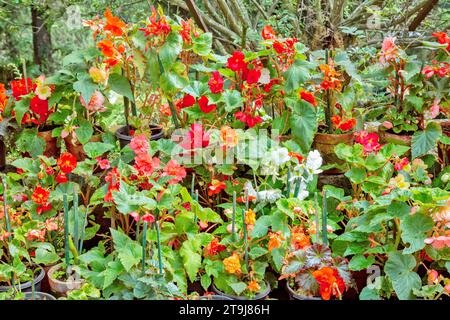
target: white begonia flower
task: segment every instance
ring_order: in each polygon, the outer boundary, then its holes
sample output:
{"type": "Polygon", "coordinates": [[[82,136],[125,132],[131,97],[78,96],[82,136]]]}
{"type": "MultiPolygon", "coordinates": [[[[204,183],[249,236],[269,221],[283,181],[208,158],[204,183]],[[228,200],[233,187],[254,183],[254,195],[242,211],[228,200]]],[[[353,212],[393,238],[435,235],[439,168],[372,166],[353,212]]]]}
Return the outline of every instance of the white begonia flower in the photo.
{"type": "Polygon", "coordinates": [[[265,202],[265,201],[273,203],[274,202],[282,197],[282,195],[281,190],[275,189],[271,189],[269,190],[265,190],[257,192],[257,200],[260,201],[265,202]]]}
{"type": "Polygon", "coordinates": [[[322,165],[323,160],[318,150],[314,150],[309,152],[306,162],[306,168],[310,173],[315,174],[321,173],[323,171],[319,169],[322,165]]]}
{"type": "Polygon", "coordinates": [[[274,163],[275,165],[280,166],[284,164],[289,161],[290,161],[291,157],[289,156],[289,152],[287,148],[284,147],[280,148],[279,147],[274,149],[270,152],[270,161],[274,163]]]}
{"type": "Polygon", "coordinates": [[[309,196],[309,192],[306,190],[300,190],[300,193],[299,191],[298,196],[299,200],[303,200],[307,198],[309,196]]]}
{"type": "Polygon", "coordinates": [[[263,202],[267,201],[272,203],[281,198],[282,196],[281,190],[277,189],[273,189],[265,190],[257,192],[253,187],[251,182],[247,181],[244,186],[244,190],[248,191],[247,192],[247,195],[255,198],[256,199],[252,201],[254,202],[263,202]]]}

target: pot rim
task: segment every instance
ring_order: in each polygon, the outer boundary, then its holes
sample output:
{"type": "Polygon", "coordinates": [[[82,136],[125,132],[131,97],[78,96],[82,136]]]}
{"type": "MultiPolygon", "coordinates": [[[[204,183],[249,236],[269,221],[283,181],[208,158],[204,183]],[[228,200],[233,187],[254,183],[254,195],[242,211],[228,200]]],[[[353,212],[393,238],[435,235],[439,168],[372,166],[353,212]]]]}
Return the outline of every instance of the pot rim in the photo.
{"type": "MultiPolygon", "coordinates": [[[[150,124],[149,127],[151,129],[155,129],[156,133],[152,133],[151,136],[151,140],[157,140],[163,137],[164,133],[163,127],[159,125],[154,124],[150,124]]],[[[130,126],[125,125],[118,128],[115,133],[116,137],[123,140],[130,141],[132,140],[132,136],[127,135],[122,132],[130,126]]]]}
{"type": "Polygon", "coordinates": [[[290,296],[296,300],[322,300],[321,298],[317,297],[310,297],[298,294],[293,290],[289,284],[289,280],[288,282],[287,280],[285,285],[288,292],[290,296]]]}
{"type": "Polygon", "coordinates": [[[405,138],[412,138],[413,134],[399,134],[391,132],[381,130],[380,132],[379,130],[379,135],[384,135],[400,137],[405,138]]]}
{"type": "Polygon", "coordinates": [[[198,300],[233,300],[233,299],[224,295],[214,294],[215,295],[210,295],[200,296],[198,300]],[[218,299],[215,299],[216,298],[218,299]]]}
{"type": "Polygon", "coordinates": [[[211,285],[211,290],[221,296],[224,296],[231,299],[232,300],[261,300],[267,296],[268,296],[271,290],[270,283],[266,280],[265,279],[266,289],[262,292],[258,293],[253,299],[243,296],[237,296],[229,294],[222,292],[218,289],[215,286],[213,282],[211,285]]]}
{"type": "MultiPolygon", "coordinates": [[[[52,277],[53,273],[58,270],[61,269],[62,265],[62,263],[60,263],[53,266],[49,269],[47,273],[49,281],[56,283],[55,284],[62,285],[66,285],[70,282],[66,281],[63,281],[56,279],[52,277]]],[[[85,281],[82,279],[78,280],[71,280],[71,283],[78,285],[80,285],[85,281]]]]}
{"type": "Polygon", "coordinates": [[[325,136],[335,136],[339,137],[346,136],[352,136],[354,135],[354,131],[348,131],[350,132],[342,133],[327,133],[317,132],[316,131],[315,136],[327,137],[325,136]]]}
{"type": "MultiPolygon", "coordinates": [[[[42,292],[35,292],[36,297],[37,296],[41,296],[50,298],[45,300],[58,300],[54,296],[48,293],[42,292]]],[[[25,292],[25,300],[32,300],[32,292],[25,292]],[[27,299],[28,298],[30,299],[27,299]]]]}
{"type": "MultiPolygon", "coordinates": [[[[25,289],[32,287],[32,284],[33,282],[35,286],[43,280],[45,276],[45,272],[43,267],[39,265],[38,266],[40,270],[41,270],[37,277],[34,278],[33,281],[28,281],[24,283],[20,283],[17,285],[20,289],[20,291],[23,291],[25,289]]],[[[7,291],[13,287],[14,286],[0,286],[0,292],[4,292],[7,291]]]]}

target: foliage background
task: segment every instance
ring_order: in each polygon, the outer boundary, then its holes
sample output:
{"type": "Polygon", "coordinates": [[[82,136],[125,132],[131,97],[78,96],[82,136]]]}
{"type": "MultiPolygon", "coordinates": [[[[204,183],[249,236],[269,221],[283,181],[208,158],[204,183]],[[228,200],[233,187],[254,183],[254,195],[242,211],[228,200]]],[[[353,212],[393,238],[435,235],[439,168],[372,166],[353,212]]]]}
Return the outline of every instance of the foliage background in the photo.
{"type": "MultiPolygon", "coordinates": [[[[267,24],[272,25],[277,32],[288,37],[298,37],[303,42],[314,49],[321,49],[325,47],[335,47],[356,48],[368,46],[378,46],[385,35],[395,35],[412,46],[418,37],[428,37],[432,31],[444,31],[450,29],[450,1],[428,0],[399,1],[387,0],[369,0],[363,1],[345,0],[192,0],[206,28],[215,35],[215,47],[224,54],[242,45],[244,35],[246,45],[251,47],[257,44],[261,28],[267,24]]],[[[20,75],[21,65],[25,60],[32,75],[57,69],[63,57],[72,51],[92,44],[89,29],[82,26],[82,19],[91,19],[96,15],[102,15],[106,7],[110,7],[113,12],[127,22],[134,22],[145,18],[149,15],[151,6],[162,6],[167,14],[185,17],[194,17],[185,0],[165,0],[161,1],[143,0],[113,1],[99,0],[0,0],[0,82],[6,82],[20,75]],[[37,17],[39,21],[33,20],[33,14],[37,17]],[[33,31],[36,37],[33,41],[33,31]]]]}

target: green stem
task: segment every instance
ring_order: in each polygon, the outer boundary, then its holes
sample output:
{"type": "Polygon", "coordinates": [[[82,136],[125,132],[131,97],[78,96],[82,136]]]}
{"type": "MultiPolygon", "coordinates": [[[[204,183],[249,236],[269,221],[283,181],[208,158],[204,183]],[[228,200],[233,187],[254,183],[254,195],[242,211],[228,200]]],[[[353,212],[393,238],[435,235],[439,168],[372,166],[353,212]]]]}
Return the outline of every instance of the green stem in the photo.
{"type": "Polygon", "coordinates": [[[81,231],[81,235],[79,241],[79,253],[82,254],[83,245],[85,234],[85,229],[87,225],[87,220],[89,209],[89,204],[86,208],[86,211],[83,226],[81,231]]]}
{"type": "Polygon", "coordinates": [[[144,222],[143,224],[142,239],[142,274],[145,274],[145,268],[146,252],[147,236],[148,222],[144,222]]]}
{"type": "Polygon", "coordinates": [[[65,236],[64,234],[65,242],[65,262],[67,268],[69,265],[69,217],[68,210],[69,212],[68,205],[67,194],[63,194],[63,198],[64,216],[64,230],[65,236]]]}
{"type": "Polygon", "coordinates": [[[195,173],[193,173],[191,183],[191,190],[190,194],[192,199],[194,198],[194,194],[195,178],[195,173]]]}
{"type": "Polygon", "coordinates": [[[401,234],[400,223],[398,219],[394,219],[395,227],[396,228],[395,241],[395,242],[394,246],[397,250],[400,243],[401,238],[401,234]]]}
{"type": "Polygon", "coordinates": [[[319,212],[318,199],[318,195],[316,191],[314,195],[315,211],[315,220],[316,238],[316,243],[319,243],[319,212]]]}
{"type": "Polygon", "coordinates": [[[233,194],[233,202],[232,219],[232,231],[233,239],[237,238],[236,237],[235,232],[235,227],[236,209],[236,191],[234,191],[233,194]]]}
{"type": "Polygon", "coordinates": [[[248,272],[249,267],[248,262],[248,246],[247,231],[247,227],[245,221],[245,216],[246,214],[244,208],[242,211],[243,232],[244,240],[245,264],[248,272]]]}
{"type": "MultiPolygon", "coordinates": [[[[198,190],[195,190],[195,200],[199,206],[198,201],[199,195],[198,190]]],[[[198,217],[195,211],[194,212],[194,223],[197,224],[198,218],[198,217]]]]}
{"type": "Polygon", "coordinates": [[[74,237],[75,249],[78,251],[79,236],[78,235],[79,232],[78,227],[78,196],[76,188],[76,186],[74,186],[73,204],[74,224],[74,237]]]}
{"type": "Polygon", "coordinates": [[[294,190],[294,198],[297,198],[300,190],[300,178],[299,176],[296,180],[296,182],[294,190]]]}
{"type": "Polygon", "coordinates": [[[327,211],[326,194],[326,190],[323,190],[323,194],[322,195],[323,197],[322,202],[323,206],[322,211],[323,211],[322,222],[322,237],[323,245],[327,246],[328,245],[327,236],[327,211]]]}
{"type": "Polygon", "coordinates": [[[291,174],[290,167],[288,167],[287,178],[286,184],[287,182],[286,197],[289,198],[290,198],[290,187],[291,183],[290,182],[291,174]]]}
{"type": "Polygon", "coordinates": [[[155,225],[157,236],[157,243],[158,255],[159,269],[159,273],[162,274],[163,272],[162,255],[161,248],[160,235],[159,220],[158,222],[159,217],[159,213],[157,209],[156,211],[156,214],[155,225]]]}

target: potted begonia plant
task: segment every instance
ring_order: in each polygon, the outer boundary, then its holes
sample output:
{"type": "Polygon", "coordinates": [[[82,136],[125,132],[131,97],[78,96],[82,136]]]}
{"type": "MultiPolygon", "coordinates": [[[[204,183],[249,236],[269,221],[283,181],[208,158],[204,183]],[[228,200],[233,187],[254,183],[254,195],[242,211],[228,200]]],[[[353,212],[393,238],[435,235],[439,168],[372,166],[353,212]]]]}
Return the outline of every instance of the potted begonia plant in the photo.
{"type": "Polygon", "coordinates": [[[154,122],[160,120],[158,115],[163,105],[170,111],[172,121],[178,126],[182,120],[180,115],[174,104],[174,96],[188,81],[189,65],[189,57],[193,54],[204,56],[208,55],[211,49],[211,35],[199,32],[190,21],[181,20],[177,22],[165,16],[161,9],[152,8],[151,16],[147,20],[135,25],[127,24],[116,17],[107,9],[105,13],[105,21],[96,20],[85,23],[97,30],[94,36],[103,59],[91,67],[90,72],[92,80],[96,81],[99,75],[107,73],[104,83],[98,86],[102,89],[108,89],[124,96],[124,113],[126,125],[117,129],[116,134],[123,147],[130,142],[135,131],[146,132],[150,131],[149,139],[156,140],[163,136],[163,128],[154,122]]]}
{"type": "Polygon", "coordinates": [[[48,117],[54,112],[56,101],[52,94],[53,87],[47,83],[45,75],[42,75],[35,79],[27,78],[25,70],[24,77],[10,82],[12,102],[4,111],[4,115],[14,117],[18,127],[22,127],[17,138],[16,137],[15,143],[20,150],[25,153],[34,157],[40,154],[48,156],[57,156],[59,152],[56,138],[52,136],[52,131],[54,127],[48,117]]]}
{"type": "MultiPolygon", "coordinates": [[[[319,151],[324,159],[324,165],[340,164],[342,162],[334,155],[334,149],[337,144],[344,143],[351,145],[354,139],[353,130],[356,125],[356,120],[352,114],[352,110],[354,103],[348,101],[349,97],[355,96],[355,91],[349,83],[351,81],[344,77],[345,68],[340,68],[336,61],[345,60],[341,63],[349,62],[344,53],[338,53],[336,58],[332,57],[327,50],[325,53],[325,63],[320,65],[320,70],[323,75],[323,79],[318,90],[322,92],[322,102],[324,114],[324,124],[319,124],[318,131],[314,137],[313,147],[319,151]]],[[[332,174],[341,173],[339,169],[335,168],[326,170],[326,173],[332,174]]]]}
{"type": "MultiPolygon", "coordinates": [[[[447,67],[444,59],[440,67],[438,61],[432,66],[421,64],[415,56],[409,55],[396,44],[396,39],[392,37],[384,39],[380,54],[380,63],[384,69],[387,80],[387,89],[388,94],[383,98],[385,107],[379,109],[384,112],[380,119],[381,124],[379,128],[380,136],[382,141],[411,147],[411,157],[415,158],[424,155],[434,148],[441,135],[441,129],[435,118],[439,116],[442,108],[440,107],[441,99],[444,104],[448,85],[447,67]],[[441,71],[440,76],[433,77],[436,69],[441,71]]],[[[424,48],[440,49],[431,43],[424,42],[424,48]]]]}
{"type": "Polygon", "coordinates": [[[352,148],[343,144],[336,148],[338,155],[353,167],[348,175],[353,185],[353,195],[346,196],[336,190],[330,195],[340,201],[336,209],[344,211],[349,219],[343,234],[334,239],[332,246],[334,253],[350,258],[349,269],[353,271],[367,271],[369,275],[367,285],[360,292],[360,299],[391,299],[436,298],[444,294],[444,289],[440,290],[440,280],[433,285],[422,280],[434,266],[444,265],[447,236],[446,231],[448,192],[433,186],[428,171],[428,166],[422,159],[415,159],[410,163],[407,157],[400,158],[409,147],[389,144],[379,145],[376,133],[370,140],[367,132],[360,132],[356,143],[352,148]],[[378,274],[375,278],[370,275],[378,270],[378,274]]]}

